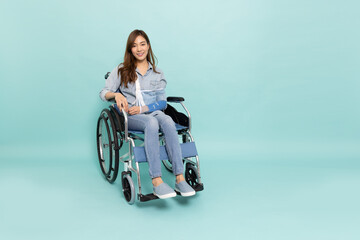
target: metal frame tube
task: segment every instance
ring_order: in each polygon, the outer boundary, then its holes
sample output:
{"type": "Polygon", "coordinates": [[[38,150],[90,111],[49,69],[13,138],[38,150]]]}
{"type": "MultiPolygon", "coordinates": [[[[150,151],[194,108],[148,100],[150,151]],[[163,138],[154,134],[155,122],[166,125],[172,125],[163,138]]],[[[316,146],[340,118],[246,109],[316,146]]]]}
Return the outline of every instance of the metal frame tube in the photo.
{"type": "Polygon", "coordinates": [[[189,128],[188,126],[189,130],[190,132],[191,130],[192,125],[191,122],[191,117],[190,113],[183,103],[184,102],[180,102],[180,103],[185,110],[188,116],[189,120],[189,128]]]}
{"type": "Polygon", "coordinates": [[[127,163],[125,160],[124,165],[124,170],[127,171],[129,170],[135,172],[137,176],[139,191],[138,193],[141,194],[141,186],[140,171],[138,162],[135,163],[136,167],[136,170],[133,166],[132,163],[134,159],[134,154],[133,150],[135,146],[135,144],[134,140],[130,137],[129,138],[128,125],[128,118],[127,114],[123,108],[122,111],[124,118],[124,127],[125,141],[128,142],[129,146],[129,160],[127,163]]]}
{"type": "Polygon", "coordinates": [[[140,171],[139,164],[140,163],[136,162],[136,167],[137,173],[136,171],[137,175],[138,185],[139,190],[138,194],[142,195],[141,194],[141,186],[140,171]]]}
{"type": "MultiPolygon", "coordinates": [[[[196,161],[197,171],[199,179],[199,183],[202,183],[201,179],[200,168],[200,164],[198,155],[195,156],[196,161]]],[[[191,133],[190,130],[186,132],[189,136],[192,142],[194,142],[194,138],[193,138],[191,133]]]]}
{"type": "Polygon", "coordinates": [[[125,131],[125,141],[128,142],[128,119],[127,114],[123,108],[122,111],[124,117],[125,131]]]}
{"type": "Polygon", "coordinates": [[[133,139],[129,137],[128,139],[129,141],[129,149],[130,153],[129,156],[128,169],[129,169],[134,172],[135,172],[137,176],[138,186],[139,189],[138,194],[141,194],[141,185],[140,170],[138,162],[135,161],[136,170],[135,167],[134,169],[132,163],[134,159],[133,148],[135,147],[135,143],[133,139]]]}

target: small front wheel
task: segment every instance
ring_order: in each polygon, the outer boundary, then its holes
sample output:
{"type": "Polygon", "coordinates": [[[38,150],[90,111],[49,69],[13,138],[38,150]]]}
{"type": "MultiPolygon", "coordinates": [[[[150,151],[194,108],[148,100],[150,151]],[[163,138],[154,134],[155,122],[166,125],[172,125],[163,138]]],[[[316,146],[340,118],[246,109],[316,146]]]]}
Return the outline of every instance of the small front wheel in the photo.
{"type": "Polygon", "coordinates": [[[194,189],[199,185],[199,177],[197,169],[193,164],[189,163],[186,164],[185,173],[185,179],[188,184],[194,189]]]}
{"type": "Polygon", "coordinates": [[[135,189],[133,181],[131,176],[129,173],[123,172],[122,175],[122,189],[125,199],[130,205],[134,204],[135,200],[135,189]]]}

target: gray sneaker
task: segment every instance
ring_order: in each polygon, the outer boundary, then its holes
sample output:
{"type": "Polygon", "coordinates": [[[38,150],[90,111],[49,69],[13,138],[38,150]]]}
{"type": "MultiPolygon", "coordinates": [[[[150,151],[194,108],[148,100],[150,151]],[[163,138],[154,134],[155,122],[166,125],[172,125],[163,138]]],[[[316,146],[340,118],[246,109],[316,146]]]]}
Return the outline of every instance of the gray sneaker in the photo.
{"type": "Polygon", "coordinates": [[[175,184],[175,191],[179,192],[181,195],[182,196],[187,197],[195,195],[196,192],[195,191],[186,181],[182,181],[177,184],[175,184]]]}
{"type": "Polygon", "coordinates": [[[162,183],[156,187],[153,187],[153,191],[154,195],[160,198],[160,199],[164,199],[169,198],[177,196],[176,195],[175,191],[165,183],[162,183]]]}

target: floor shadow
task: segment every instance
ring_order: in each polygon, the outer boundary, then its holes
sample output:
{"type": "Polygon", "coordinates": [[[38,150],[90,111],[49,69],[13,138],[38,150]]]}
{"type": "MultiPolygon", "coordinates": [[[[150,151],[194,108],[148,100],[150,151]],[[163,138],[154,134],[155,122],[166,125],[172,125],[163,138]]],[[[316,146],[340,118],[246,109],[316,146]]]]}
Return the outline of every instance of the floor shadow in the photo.
{"type": "Polygon", "coordinates": [[[187,197],[178,196],[172,199],[180,205],[184,205],[184,206],[188,205],[193,201],[195,201],[198,197],[197,193],[195,196],[187,197]]]}
{"type": "Polygon", "coordinates": [[[134,205],[139,208],[153,208],[162,209],[166,209],[170,206],[169,205],[166,200],[158,199],[154,199],[156,200],[152,200],[145,202],[136,201],[134,205]]]}

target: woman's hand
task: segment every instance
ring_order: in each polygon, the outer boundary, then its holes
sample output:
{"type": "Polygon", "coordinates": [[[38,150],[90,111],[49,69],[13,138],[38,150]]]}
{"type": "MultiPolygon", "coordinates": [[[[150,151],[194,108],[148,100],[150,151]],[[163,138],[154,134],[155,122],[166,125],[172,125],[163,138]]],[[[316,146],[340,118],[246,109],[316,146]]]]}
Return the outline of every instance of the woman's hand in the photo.
{"type": "Polygon", "coordinates": [[[128,113],[131,115],[134,115],[142,113],[141,112],[141,110],[139,106],[134,106],[130,108],[129,109],[128,113]]]}
{"type": "Polygon", "coordinates": [[[129,111],[128,107],[128,103],[125,97],[120,93],[114,93],[115,97],[115,100],[118,107],[120,111],[123,109],[127,112],[129,111]]]}
{"type": "Polygon", "coordinates": [[[134,115],[147,112],[148,110],[149,112],[149,110],[148,106],[141,106],[143,107],[138,106],[134,106],[130,108],[129,109],[128,113],[131,115],[134,115]]]}

